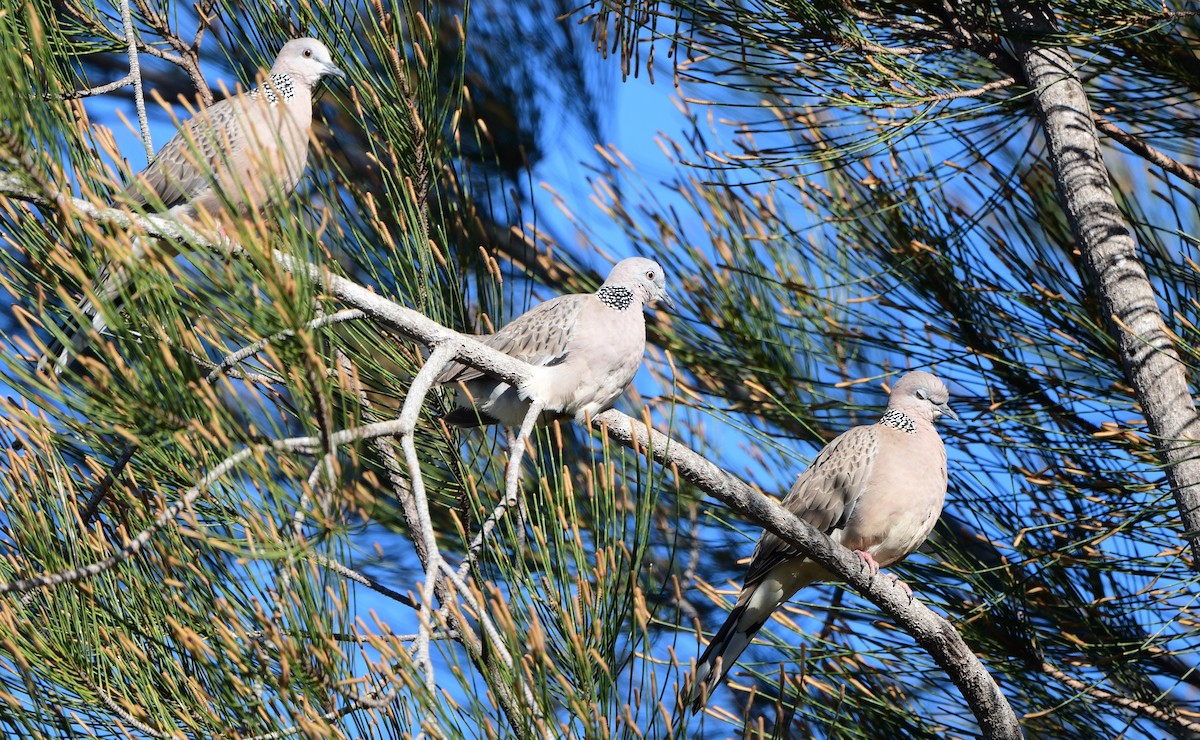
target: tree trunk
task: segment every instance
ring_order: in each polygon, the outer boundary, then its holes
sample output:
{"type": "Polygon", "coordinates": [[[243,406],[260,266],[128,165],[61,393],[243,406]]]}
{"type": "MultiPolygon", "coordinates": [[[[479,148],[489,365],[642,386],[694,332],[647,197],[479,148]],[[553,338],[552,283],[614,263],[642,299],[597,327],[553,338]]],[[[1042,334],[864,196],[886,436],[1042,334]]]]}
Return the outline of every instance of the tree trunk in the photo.
{"type": "Polygon", "coordinates": [[[1135,391],[1180,510],[1183,534],[1190,542],[1193,568],[1200,568],[1200,447],[1196,446],[1200,424],[1182,363],[1160,314],[1154,289],[1137,254],[1135,241],[1116,204],[1086,94],[1067,49],[1057,46],[1040,46],[1029,39],[1058,30],[1052,10],[1044,3],[1013,0],[1000,4],[1006,21],[1015,34],[1014,45],[1036,103],[1035,109],[1042,124],[1059,193],[1078,246],[1098,287],[1110,326],[1116,337],[1127,377],[1135,391]]]}

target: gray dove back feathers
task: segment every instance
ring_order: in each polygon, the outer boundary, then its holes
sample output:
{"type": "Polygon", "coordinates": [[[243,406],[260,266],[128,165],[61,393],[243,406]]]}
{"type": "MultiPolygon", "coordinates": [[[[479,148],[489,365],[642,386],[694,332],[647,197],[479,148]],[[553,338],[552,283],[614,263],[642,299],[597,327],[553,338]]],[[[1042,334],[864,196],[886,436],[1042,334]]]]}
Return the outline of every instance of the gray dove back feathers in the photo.
{"type": "Polygon", "coordinates": [[[509,426],[519,426],[534,396],[546,404],[542,419],[573,417],[580,420],[610,407],[633,380],[645,351],[645,320],[642,307],[654,302],[670,303],[662,267],[652,260],[638,257],[619,261],[596,293],[563,295],[534,307],[493,334],[479,339],[487,345],[534,366],[533,377],[518,390],[459,363],[450,363],[435,379],[440,383],[464,382],[468,398],[460,398],[460,406],[444,416],[447,423],[463,426],[500,423],[509,426]]]}

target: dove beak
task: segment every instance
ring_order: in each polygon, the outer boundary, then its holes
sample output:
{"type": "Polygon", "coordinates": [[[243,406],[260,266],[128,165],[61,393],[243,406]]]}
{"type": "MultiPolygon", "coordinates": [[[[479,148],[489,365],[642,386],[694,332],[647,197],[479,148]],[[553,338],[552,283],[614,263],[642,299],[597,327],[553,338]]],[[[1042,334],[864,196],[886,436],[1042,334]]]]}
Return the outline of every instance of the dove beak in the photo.
{"type": "Polygon", "coordinates": [[[956,421],[960,420],[956,412],[950,408],[948,401],[937,406],[937,407],[941,414],[950,416],[952,418],[956,421]]]}
{"type": "Polygon", "coordinates": [[[345,72],[331,62],[325,62],[323,68],[324,74],[337,77],[340,79],[345,80],[347,76],[346,76],[345,72]]]}
{"type": "Polygon", "coordinates": [[[664,288],[656,297],[655,301],[669,309],[674,310],[675,308],[675,302],[664,288]]]}

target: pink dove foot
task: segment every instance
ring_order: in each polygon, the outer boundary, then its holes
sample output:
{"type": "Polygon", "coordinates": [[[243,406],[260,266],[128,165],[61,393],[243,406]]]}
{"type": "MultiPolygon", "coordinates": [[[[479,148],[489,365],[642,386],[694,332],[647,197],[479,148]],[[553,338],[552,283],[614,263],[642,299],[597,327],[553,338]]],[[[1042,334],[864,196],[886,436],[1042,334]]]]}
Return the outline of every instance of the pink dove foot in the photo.
{"type": "Polygon", "coordinates": [[[853,551],[860,559],[865,567],[868,568],[872,576],[877,575],[881,567],[869,552],[858,550],[853,551]]]}

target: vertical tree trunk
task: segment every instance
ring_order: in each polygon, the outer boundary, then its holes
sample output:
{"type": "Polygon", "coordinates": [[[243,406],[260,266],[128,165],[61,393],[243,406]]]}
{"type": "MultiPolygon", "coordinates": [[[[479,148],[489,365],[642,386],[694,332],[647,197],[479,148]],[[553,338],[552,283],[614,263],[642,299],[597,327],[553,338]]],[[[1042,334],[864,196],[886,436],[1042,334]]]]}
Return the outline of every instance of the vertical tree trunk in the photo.
{"type": "Polygon", "coordinates": [[[1031,38],[1057,30],[1053,12],[1045,3],[1007,0],[1000,5],[1009,27],[1021,34],[1014,42],[1045,133],[1051,162],[1061,198],[1079,248],[1099,288],[1109,323],[1118,340],[1126,375],[1134,388],[1180,510],[1185,537],[1189,538],[1194,568],[1200,568],[1200,445],[1200,425],[1183,366],[1159,312],[1154,289],[1137,254],[1136,243],[1115,202],[1084,89],[1066,48],[1032,44],[1031,38]]]}

